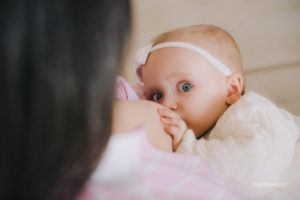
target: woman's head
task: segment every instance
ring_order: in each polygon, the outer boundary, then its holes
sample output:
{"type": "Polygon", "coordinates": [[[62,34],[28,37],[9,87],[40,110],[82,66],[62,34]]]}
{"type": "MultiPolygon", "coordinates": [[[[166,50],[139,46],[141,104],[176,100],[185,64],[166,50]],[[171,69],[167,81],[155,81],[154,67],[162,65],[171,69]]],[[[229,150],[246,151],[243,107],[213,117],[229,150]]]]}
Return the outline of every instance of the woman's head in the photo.
{"type": "Polygon", "coordinates": [[[0,25],[0,57],[0,85],[2,94],[0,98],[1,114],[1,153],[4,157],[1,167],[1,199],[6,197],[20,199],[67,199],[74,198],[96,165],[104,148],[110,134],[111,118],[111,101],[113,93],[115,75],[120,59],[124,39],[129,26],[129,5],[127,1],[110,0],[98,1],[58,1],[54,0],[36,1],[20,1],[0,3],[1,18],[0,25]]]}

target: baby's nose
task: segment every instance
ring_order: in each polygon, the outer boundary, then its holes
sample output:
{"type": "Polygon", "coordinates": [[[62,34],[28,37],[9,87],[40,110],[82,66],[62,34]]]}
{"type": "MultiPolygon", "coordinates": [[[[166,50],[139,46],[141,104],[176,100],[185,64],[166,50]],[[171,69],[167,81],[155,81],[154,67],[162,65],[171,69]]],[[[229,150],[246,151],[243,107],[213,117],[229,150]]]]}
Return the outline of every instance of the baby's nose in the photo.
{"type": "Polygon", "coordinates": [[[175,100],[169,99],[164,99],[164,102],[163,100],[162,104],[172,110],[176,110],[177,108],[177,104],[175,100]]]}

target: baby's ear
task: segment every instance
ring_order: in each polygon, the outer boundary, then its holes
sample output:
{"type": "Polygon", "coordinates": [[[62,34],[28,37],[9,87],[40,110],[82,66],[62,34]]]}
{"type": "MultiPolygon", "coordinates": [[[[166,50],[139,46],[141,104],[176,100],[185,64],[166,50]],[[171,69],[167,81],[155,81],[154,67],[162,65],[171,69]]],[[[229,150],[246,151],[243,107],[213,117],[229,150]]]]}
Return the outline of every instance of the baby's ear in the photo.
{"type": "Polygon", "coordinates": [[[243,88],[243,77],[241,75],[237,74],[232,74],[231,76],[227,77],[226,83],[227,85],[227,98],[226,103],[230,105],[236,102],[241,96],[241,95],[243,88]]]}

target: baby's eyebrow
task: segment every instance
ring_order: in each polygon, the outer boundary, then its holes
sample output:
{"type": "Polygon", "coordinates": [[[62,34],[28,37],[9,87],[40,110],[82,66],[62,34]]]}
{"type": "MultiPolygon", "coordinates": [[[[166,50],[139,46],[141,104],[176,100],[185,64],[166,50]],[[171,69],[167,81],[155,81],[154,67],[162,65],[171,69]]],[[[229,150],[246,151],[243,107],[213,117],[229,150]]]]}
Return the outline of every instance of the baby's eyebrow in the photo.
{"type": "Polygon", "coordinates": [[[186,72],[182,72],[180,73],[172,74],[166,77],[166,79],[170,79],[176,77],[190,77],[193,75],[190,73],[186,72]]]}

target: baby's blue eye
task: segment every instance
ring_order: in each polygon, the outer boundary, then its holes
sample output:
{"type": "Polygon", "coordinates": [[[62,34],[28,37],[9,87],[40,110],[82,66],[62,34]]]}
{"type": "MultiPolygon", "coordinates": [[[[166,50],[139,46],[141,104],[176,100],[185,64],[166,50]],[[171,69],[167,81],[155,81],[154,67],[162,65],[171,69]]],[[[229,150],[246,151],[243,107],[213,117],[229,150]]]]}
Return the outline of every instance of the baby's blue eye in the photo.
{"type": "Polygon", "coordinates": [[[190,89],[191,91],[192,85],[188,83],[182,83],[181,85],[180,83],[179,90],[179,91],[184,92],[188,92],[190,89]]]}
{"type": "Polygon", "coordinates": [[[158,102],[162,97],[163,95],[160,93],[157,93],[153,94],[151,99],[154,101],[158,102]]]}

